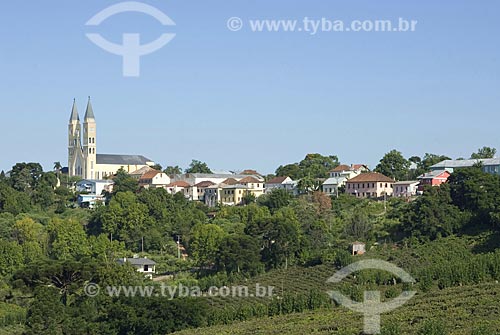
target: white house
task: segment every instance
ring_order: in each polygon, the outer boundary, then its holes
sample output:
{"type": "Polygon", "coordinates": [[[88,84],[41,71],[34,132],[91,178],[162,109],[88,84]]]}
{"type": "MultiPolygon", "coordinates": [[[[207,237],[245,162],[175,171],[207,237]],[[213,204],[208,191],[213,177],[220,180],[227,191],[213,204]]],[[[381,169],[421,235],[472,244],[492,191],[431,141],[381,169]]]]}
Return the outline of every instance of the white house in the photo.
{"type": "Polygon", "coordinates": [[[168,184],[163,187],[171,194],[175,194],[181,192],[187,198],[189,198],[189,193],[191,186],[192,185],[184,181],[176,181],[168,184]]]}
{"type": "Polygon", "coordinates": [[[153,275],[156,271],[155,270],[156,262],[150,259],[146,258],[147,257],[142,258],[135,256],[132,258],[121,258],[117,260],[119,264],[123,264],[128,263],[135,267],[138,272],[142,273],[148,278],[152,279],[153,275]]]}
{"type": "Polygon", "coordinates": [[[393,185],[393,196],[396,197],[409,197],[414,196],[417,194],[417,190],[419,183],[419,181],[398,181],[400,182],[395,182],[393,185]]]}
{"type": "Polygon", "coordinates": [[[189,191],[189,198],[190,200],[199,201],[204,201],[205,197],[205,193],[207,189],[208,188],[213,186],[217,184],[210,181],[202,181],[190,187],[188,193],[189,191]]]}
{"type": "Polygon", "coordinates": [[[340,187],[345,185],[348,180],[353,178],[357,176],[363,172],[367,172],[369,168],[362,164],[354,164],[350,166],[342,164],[329,171],[329,178],[323,182],[322,187],[323,192],[329,195],[338,195],[338,190],[340,187]]]}
{"type": "Polygon", "coordinates": [[[286,176],[279,176],[281,177],[276,177],[271,179],[265,183],[264,188],[265,186],[265,193],[268,193],[276,189],[283,189],[293,194],[297,194],[298,193],[297,186],[297,182],[292,180],[290,177],[286,176]]]}
{"type": "Polygon", "coordinates": [[[166,185],[170,184],[171,180],[169,176],[167,174],[157,170],[151,170],[142,175],[139,180],[139,185],[147,189],[148,188],[158,188],[163,187],[163,189],[166,185]]]}

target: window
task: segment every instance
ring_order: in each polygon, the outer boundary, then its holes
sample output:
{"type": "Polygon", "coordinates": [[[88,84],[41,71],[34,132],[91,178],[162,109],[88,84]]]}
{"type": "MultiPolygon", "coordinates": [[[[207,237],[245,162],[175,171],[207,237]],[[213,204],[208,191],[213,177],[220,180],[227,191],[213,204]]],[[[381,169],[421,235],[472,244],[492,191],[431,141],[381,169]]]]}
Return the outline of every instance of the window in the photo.
{"type": "Polygon", "coordinates": [[[148,265],[144,265],[143,270],[145,271],[143,272],[148,272],[149,270],[149,266],[148,265]]]}
{"type": "Polygon", "coordinates": [[[372,183],[372,188],[375,188],[375,183],[372,183]]]}

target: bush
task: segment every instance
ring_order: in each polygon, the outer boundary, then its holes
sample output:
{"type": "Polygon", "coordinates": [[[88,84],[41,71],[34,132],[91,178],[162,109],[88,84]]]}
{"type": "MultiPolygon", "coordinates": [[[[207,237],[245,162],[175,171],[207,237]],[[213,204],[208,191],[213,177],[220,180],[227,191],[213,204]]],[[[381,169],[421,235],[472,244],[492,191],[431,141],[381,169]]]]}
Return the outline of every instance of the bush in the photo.
{"type": "Polygon", "coordinates": [[[420,329],[418,333],[420,335],[447,335],[448,333],[446,329],[446,327],[443,321],[439,320],[429,320],[425,322],[424,322],[423,326],[420,329]]]}

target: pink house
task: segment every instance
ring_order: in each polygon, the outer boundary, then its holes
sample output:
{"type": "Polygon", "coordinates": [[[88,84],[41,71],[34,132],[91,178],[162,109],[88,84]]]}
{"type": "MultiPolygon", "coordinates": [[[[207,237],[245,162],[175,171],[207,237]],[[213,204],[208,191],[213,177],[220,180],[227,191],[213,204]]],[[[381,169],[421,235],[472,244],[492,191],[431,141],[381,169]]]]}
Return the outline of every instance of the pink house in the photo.
{"type": "Polygon", "coordinates": [[[383,196],[391,196],[393,193],[393,188],[394,180],[382,174],[375,172],[369,172],[365,173],[362,173],[355,177],[346,181],[346,185],[345,192],[354,196],[362,198],[379,198],[383,196]]]}
{"type": "Polygon", "coordinates": [[[436,170],[422,175],[417,178],[420,182],[418,189],[419,192],[423,191],[424,186],[428,185],[433,186],[438,186],[444,183],[446,183],[451,174],[446,170],[436,170]]]}

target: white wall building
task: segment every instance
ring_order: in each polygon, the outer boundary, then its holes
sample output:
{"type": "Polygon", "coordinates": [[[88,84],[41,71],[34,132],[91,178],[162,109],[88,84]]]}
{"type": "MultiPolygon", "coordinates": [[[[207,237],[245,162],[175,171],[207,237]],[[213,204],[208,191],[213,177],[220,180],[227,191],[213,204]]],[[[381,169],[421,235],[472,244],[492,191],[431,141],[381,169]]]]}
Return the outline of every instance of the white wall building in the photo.
{"type": "Polygon", "coordinates": [[[417,194],[417,190],[419,183],[419,181],[398,181],[400,182],[395,182],[393,185],[393,196],[396,197],[409,197],[414,196],[417,194]]]}

